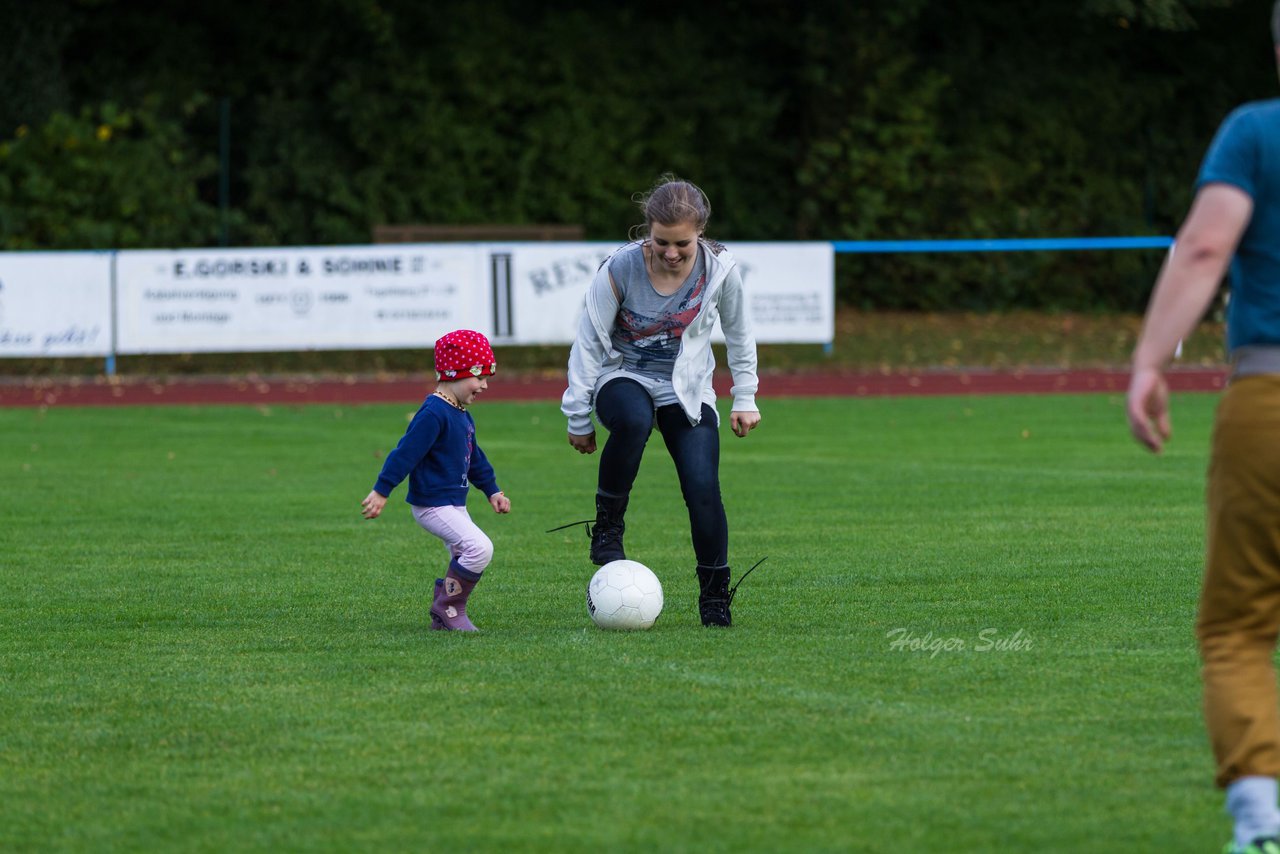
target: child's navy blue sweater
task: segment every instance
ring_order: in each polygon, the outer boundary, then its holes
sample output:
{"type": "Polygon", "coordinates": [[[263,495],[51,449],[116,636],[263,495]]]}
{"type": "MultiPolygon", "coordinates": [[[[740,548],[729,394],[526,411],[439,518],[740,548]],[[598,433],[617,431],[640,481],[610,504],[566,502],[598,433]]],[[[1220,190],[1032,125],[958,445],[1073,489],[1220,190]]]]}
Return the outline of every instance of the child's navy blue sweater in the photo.
{"type": "Polygon", "coordinates": [[[468,486],[472,483],[488,497],[500,491],[491,465],[475,440],[475,424],[470,414],[451,405],[433,394],[427,398],[414,416],[398,446],[388,455],[373,489],[386,497],[407,475],[409,479],[407,503],[418,506],[465,506],[468,486]]]}

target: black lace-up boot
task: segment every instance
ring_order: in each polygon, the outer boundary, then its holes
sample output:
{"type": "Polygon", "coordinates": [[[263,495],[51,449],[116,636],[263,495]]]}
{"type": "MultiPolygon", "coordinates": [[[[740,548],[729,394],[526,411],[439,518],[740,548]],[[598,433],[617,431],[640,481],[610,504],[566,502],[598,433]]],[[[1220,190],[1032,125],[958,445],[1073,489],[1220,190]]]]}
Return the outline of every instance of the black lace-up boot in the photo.
{"type": "Polygon", "coordinates": [[[626,559],[622,540],[625,527],[624,517],[628,502],[628,497],[608,497],[597,494],[596,499],[597,516],[591,534],[590,558],[593,563],[601,566],[615,560],[626,559]]]}
{"type": "Polygon", "coordinates": [[[731,615],[730,606],[733,596],[729,589],[730,567],[707,567],[699,564],[696,569],[700,584],[699,608],[701,620],[704,626],[714,626],[727,627],[731,626],[731,615]]]}

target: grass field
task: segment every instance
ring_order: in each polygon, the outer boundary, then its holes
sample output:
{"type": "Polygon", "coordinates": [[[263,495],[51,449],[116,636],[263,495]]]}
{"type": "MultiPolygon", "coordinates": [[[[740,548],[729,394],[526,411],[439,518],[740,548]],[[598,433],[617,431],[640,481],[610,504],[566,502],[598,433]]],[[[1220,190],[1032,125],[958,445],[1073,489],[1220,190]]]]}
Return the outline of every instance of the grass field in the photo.
{"type": "Polygon", "coordinates": [[[740,590],[731,631],[700,627],[687,523],[669,460],[655,438],[628,514],[627,550],[662,577],[668,605],[653,631],[631,635],[595,630],[585,614],[586,538],[581,529],[545,534],[549,527],[589,516],[596,461],[570,451],[556,404],[479,403],[479,436],[514,504],[511,516],[497,517],[473,494],[472,513],[495,541],[497,556],[471,602],[479,636],[427,632],[426,605],[443,549],[413,523],[399,488],[381,520],[361,521],[358,507],[413,407],[0,409],[0,849],[100,851],[1213,851],[1228,837],[1201,719],[1192,623],[1200,572],[1203,468],[1214,396],[1192,394],[1175,399],[1176,439],[1162,458],[1149,457],[1128,439],[1118,396],[767,400],[762,428],[744,441],[725,436],[723,475],[735,568],[769,557],[740,590]]]}

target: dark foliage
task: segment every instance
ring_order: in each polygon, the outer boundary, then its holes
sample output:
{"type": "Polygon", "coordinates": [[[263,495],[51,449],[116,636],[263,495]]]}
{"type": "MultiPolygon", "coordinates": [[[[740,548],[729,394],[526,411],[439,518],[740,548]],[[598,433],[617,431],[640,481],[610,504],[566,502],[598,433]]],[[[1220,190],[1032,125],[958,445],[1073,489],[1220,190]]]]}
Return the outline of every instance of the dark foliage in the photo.
{"type": "MultiPolygon", "coordinates": [[[[891,0],[830,4],[737,0],[664,9],[647,3],[540,4],[514,0],[439,3],[416,0],[274,0],[268,3],[144,0],[0,0],[0,87],[0,247],[14,249],[363,243],[378,223],[577,223],[591,239],[622,240],[639,215],[629,197],[669,170],[701,183],[715,205],[710,232],[724,240],[1049,237],[1171,233],[1186,209],[1199,157],[1221,118],[1238,102],[1272,96],[1277,81],[1268,31],[1270,0],[1090,0],[1078,2],[891,0]]],[[[1158,260],[1149,253],[1047,253],[1043,254],[840,258],[837,283],[842,302],[866,308],[1134,310],[1144,301],[1158,260]]]]}

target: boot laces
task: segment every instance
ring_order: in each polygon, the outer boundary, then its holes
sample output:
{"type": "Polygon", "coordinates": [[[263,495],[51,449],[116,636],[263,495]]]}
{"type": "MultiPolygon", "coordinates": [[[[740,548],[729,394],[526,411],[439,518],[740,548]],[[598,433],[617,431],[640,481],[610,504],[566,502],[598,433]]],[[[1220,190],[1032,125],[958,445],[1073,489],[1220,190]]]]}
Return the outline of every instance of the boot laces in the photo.
{"type": "Polygon", "coordinates": [[[551,533],[573,527],[577,525],[585,525],[589,539],[592,535],[592,526],[595,520],[587,519],[569,523],[547,530],[546,533],[551,533]]]}
{"type": "Polygon", "coordinates": [[[740,577],[736,583],[728,591],[728,596],[726,602],[726,607],[731,604],[739,587],[748,576],[767,559],[767,555],[758,561],[740,577]]]}
{"type": "Polygon", "coordinates": [[[607,523],[596,524],[596,520],[588,519],[569,523],[547,530],[546,533],[551,533],[580,525],[584,526],[588,539],[600,545],[621,541],[622,533],[622,525],[611,519],[607,523]]]}

